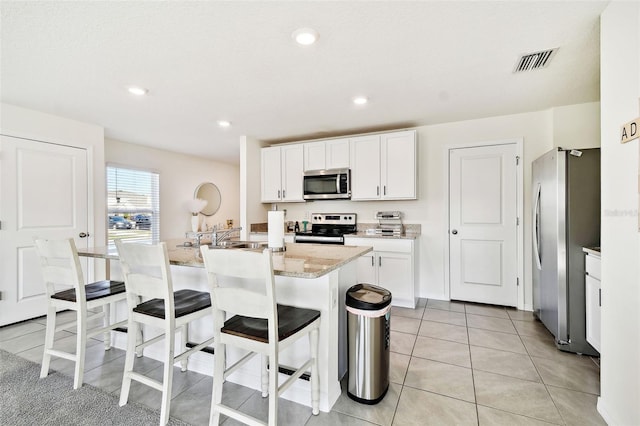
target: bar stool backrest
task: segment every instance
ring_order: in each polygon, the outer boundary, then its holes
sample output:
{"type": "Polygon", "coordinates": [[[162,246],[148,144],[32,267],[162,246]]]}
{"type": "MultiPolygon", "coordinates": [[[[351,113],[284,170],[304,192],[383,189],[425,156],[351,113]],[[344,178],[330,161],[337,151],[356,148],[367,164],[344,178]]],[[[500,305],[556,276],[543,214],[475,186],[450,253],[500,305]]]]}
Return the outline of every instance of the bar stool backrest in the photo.
{"type": "Polygon", "coordinates": [[[273,270],[271,254],[267,249],[263,253],[234,249],[209,249],[202,247],[202,252],[212,296],[212,305],[215,311],[224,311],[228,313],[249,317],[265,319],[269,320],[269,338],[277,340],[275,332],[278,328],[277,320],[273,270]],[[227,279],[230,277],[253,281],[259,286],[258,291],[243,288],[238,285],[233,285],[234,281],[227,279]]]}
{"type": "Polygon", "coordinates": [[[85,296],[84,279],[80,262],[75,243],[73,239],[55,240],[36,239],[35,244],[42,271],[42,275],[46,285],[47,297],[50,297],[58,291],[62,285],[67,289],[70,285],[75,289],[77,300],[85,300],[85,296]]]}
{"type": "Polygon", "coordinates": [[[152,245],[137,243],[126,243],[116,240],[116,244],[125,281],[128,301],[131,306],[136,306],[141,298],[146,299],[165,299],[165,318],[170,318],[174,316],[174,298],[173,285],[169,265],[168,251],[164,242],[152,245]]]}

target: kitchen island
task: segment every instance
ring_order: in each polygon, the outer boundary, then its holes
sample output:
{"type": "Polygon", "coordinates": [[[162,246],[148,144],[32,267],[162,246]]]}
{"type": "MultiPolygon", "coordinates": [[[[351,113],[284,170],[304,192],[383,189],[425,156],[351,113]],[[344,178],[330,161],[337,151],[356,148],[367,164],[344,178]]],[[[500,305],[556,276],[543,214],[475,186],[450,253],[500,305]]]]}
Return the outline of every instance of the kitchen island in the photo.
{"type": "MultiPolygon", "coordinates": [[[[328,412],[341,394],[340,381],[347,369],[346,338],[346,315],[344,307],[344,295],[347,289],[356,283],[356,260],[362,255],[371,251],[372,247],[287,243],[285,252],[273,252],[273,260],[277,302],[283,304],[319,310],[321,314],[319,351],[320,411],[328,412]]],[[[208,284],[199,248],[184,246],[185,240],[173,240],[167,242],[175,290],[187,288],[208,292],[208,284]]],[[[229,381],[260,390],[260,362],[257,356],[246,366],[229,377],[229,381]]],[[[108,270],[112,279],[121,278],[116,248],[102,248],[78,249],[81,256],[105,259],[111,264],[108,270]]],[[[282,366],[299,366],[308,356],[308,341],[303,338],[281,353],[280,362],[282,366]]],[[[307,380],[300,379],[281,396],[287,399],[310,406],[310,386],[307,380]]],[[[213,355],[202,352],[193,355],[189,361],[189,369],[204,374],[213,375],[213,355]]],[[[202,341],[213,334],[213,319],[203,318],[192,325],[190,329],[191,341],[202,341]]],[[[146,348],[144,355],[161,361],[163,353],[162,341],[146,348]]],[[[117,332],[114,339],[114,346],[124,349],[126,345],[125,336],[117,332]]],[[[126,306],[120,305],[113,309],[115,318],[126,318],[126,306]]],[[[227,355],[230,363],[240,357],[241,353],[231,348],[227,355]]],[[[149,337],[155,334],[153,329],[145,330],[145,336],[149,337]]]]}

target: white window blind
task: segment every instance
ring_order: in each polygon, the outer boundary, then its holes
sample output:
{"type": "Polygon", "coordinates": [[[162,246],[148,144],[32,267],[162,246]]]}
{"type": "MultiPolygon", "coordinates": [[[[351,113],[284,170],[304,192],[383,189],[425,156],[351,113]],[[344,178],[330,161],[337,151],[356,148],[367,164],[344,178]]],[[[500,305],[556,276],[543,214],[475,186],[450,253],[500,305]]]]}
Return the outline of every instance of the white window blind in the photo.
{"type": "Polygon", "coordinates": [[[112,166],[107,166],[107,173],[108,243],[112,246],[114,239],[124,239],[137,242],[155,243],[159,241],[159,222],[160,218],[159,201],[159,177],[158,173],[112,166]]]}

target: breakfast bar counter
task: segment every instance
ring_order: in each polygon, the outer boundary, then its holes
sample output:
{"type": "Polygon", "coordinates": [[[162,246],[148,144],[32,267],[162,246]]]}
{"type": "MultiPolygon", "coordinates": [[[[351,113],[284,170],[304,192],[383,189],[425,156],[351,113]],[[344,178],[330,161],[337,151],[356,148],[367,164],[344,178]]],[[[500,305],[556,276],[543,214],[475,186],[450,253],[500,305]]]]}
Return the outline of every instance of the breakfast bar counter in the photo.
{"type": "MultiPolygon", "coordinates": [[[[282,304],[319,310],[321,315],[319,354],[320,411],[328,412],[341,394],[340,381],[347,370],[345,294],[348,288],[357,283],[355,260],[373,249],[367,246],[359,246],[287,243],[285,252],[273,252],[273,260],[277,302],[282,304]]],[[[208,292],[207,280],[199,248],[184,246],[185,240],[166,241],[171,265],[174,290],[185,288],[208,292]]],[[[260,361],[258,357],[228,378],[229,381],[260,390],[260,361]]],[[[77,250],[81,256],[111,260],[108,270],[112,279],[118,279],[121,275],[116,248],[101,247],[77,250]]],[[[308,357],[308,343],[304,338],[281,353],[280,362],[282,366],[298,366],[308,357]]],[[[310,406],[310,389],[308,380],[299,379],[283,394],[284,398],[310,406]]],[[[193,355],[189,361],[189,369],[211,376],[213,371],[213,356],[202,352],[193,355]]],[[[194,323],[190,329],[191,340],[200,341],[213,334],[212,318],[204,318],[194,323]]],[[[162,341],[145,349],[144,355],[160,360],[163,353],[162,341]]],[[[125,336],[117,332],[114,337],[114,346],[125,349],[125,336]]],[[[119,318],[126,318],[126,306],[117,306],[113,315],[119,318]]],[[[230,347],[227,358],[231,362],[243,355],[230,347]]],[[[154,329],[144,330],[149,337],[155,334],[154,329]]],[[[228,248],[235,250],[261,250],[261,248],[242,249],[228,248]]]]}

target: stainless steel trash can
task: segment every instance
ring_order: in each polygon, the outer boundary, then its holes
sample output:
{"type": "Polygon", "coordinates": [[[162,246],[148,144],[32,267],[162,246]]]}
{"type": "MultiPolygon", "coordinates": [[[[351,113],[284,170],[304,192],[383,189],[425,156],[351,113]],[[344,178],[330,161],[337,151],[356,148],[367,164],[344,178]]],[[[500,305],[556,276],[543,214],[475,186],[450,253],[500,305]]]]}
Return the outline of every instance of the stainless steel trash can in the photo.
{"type": "Polygon", "coordinates": [[[350,398],[358,402],[368,404],[376,404],[384,398],[389,386],[390,327],[390,312],[392,295],[387,289],[368,284],[357,284],[349,289],[346,294],[346,302],[348,334],[348,394],[350,398]]]}

